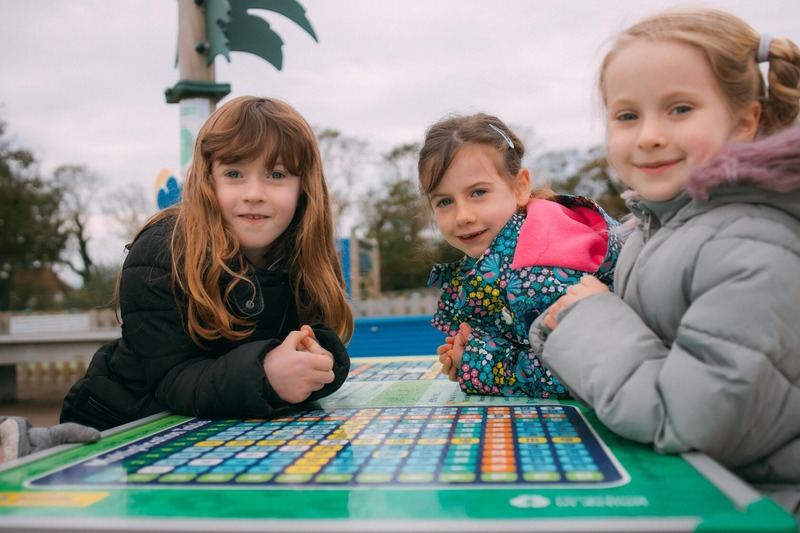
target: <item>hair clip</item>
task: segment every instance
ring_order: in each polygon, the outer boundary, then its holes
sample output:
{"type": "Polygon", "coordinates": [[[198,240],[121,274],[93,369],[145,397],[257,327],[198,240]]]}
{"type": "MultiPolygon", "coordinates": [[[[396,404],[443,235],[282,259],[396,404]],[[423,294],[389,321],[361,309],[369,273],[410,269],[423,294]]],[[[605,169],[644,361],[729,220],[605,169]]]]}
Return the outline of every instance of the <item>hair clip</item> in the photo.
{"type": "Polygon", "coordinates": [[[500,134],[507,143],[510,149],[514,149],[514,145],[509,136],[505,133],[498,127],[493,124],[489,124],[489,127],[496,131],[496,132],[500,134]]]}
{"type": "Polygon", "coordinates": [[[769,58],[769,50],[771,43],[772,37],[768,34],[762,34],[760,38],[756,57],[757,63],[767,62],[769,58]]]}

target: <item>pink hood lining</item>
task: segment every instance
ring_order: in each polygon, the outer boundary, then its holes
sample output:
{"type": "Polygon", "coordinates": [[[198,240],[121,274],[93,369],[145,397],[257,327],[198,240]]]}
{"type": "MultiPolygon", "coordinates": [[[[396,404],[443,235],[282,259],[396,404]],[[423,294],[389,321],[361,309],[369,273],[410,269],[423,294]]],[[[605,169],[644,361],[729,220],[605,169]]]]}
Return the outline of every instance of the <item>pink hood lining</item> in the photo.
{"type": "Polygon", "coordinates": [[[587,207],[578,207],[568,208],[556,202],[538,199],[533,199],[527,205],[527,216],[521,228],[512,266],[515,269],[532,266],[554,266],[588,272],[595,272],[604,261],[608,246],[607,226],[604,217],[597,211],[587,207]]]}

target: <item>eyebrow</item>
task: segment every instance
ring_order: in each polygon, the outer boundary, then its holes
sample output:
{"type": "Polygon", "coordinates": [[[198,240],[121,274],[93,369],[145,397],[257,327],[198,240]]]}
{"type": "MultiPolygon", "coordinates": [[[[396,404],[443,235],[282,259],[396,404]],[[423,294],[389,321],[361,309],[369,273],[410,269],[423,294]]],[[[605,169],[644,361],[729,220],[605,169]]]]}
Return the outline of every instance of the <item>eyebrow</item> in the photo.
{"type": "MultiPolygon", "coordinates": [[[[497,185],[497,182],[493,180],[483,180],[482,178],[478,178],[482,180],[467,184],[467,186],[461,187],[457,190],[466,190],[478,188],[489,188],[497,185]]],[[[453,196],[452,194],[438,193],[435,192],[428,195],[430,199],[441,197],[453,196]]],[[[499,178],[504,179],[502,176],[499,178]]]]}
{"type": "Polygon", "coordinates": [[[442,193],[435,193],[433,194],[429,194],[428,197],[430,201],[432,201],[436,199],[443,198],[451,196],[451,195],[446,194],[442,193]]]}

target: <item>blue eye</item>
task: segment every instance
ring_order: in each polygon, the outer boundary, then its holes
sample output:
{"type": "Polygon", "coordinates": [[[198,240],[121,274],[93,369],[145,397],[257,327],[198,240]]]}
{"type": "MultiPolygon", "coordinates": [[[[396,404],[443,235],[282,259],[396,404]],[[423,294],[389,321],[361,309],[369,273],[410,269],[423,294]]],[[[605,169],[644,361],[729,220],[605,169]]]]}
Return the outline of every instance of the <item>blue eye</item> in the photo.
{"type": "Polygon", "coordinates": [[[238,171],[234,170],[230,170],[226,172],[225,171],[224,175],[229,178],[233,179],[241,177],[241,173],[238,171]]]}
{"type": "Polygon", "coordinates": [[[435,204],[435,207],[446,207],[452,204],[453,203],[451,199],[442,199],[435,204]]]}
{"type": "Polygon", "coordinates": [[[676,115],[681,115],[689,112],[693,109],[691,106],[685,105],[681,105],[674,107],[670,112],[671,114],[676,115]]]}
{"type": "Polygon", "coordinates": [[[639,117],[634,113],[630,112],[625,112],[627,113],[622,113],[616,116],[615,119],[621,122],[626,122],[635,120],[639,117]]]}
{"type": "Polygon", "coordinates": [[[479,197],[484,195],[488,192],[484,189],[479,189],[475,190],[470,194],[474,197],[479,197]]]}
{"type": "Polygon", "coordinates": [[[286,176],[283,172],[279,171],[273,171],[269,174],[270,179],[279,180],[285,178],[286,176]]]}

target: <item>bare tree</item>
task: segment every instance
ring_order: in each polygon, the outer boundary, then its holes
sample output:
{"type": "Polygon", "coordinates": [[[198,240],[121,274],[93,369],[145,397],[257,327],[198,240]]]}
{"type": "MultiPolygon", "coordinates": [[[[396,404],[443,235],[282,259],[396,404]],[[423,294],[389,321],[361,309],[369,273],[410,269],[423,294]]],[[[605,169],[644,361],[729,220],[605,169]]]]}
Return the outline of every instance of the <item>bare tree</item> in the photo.
{"type": "Polygon", "coordinates": [[[61,262],[74,272],[79,275],[84,283],[90,281],[96,268],[89,252],[89,242],[90,238],[88,228],[90,218],[95,211],[94,206],[94,199],[98,191],[100,177],[83,165],[62,165],[53,172],[53,185],[61,194],[60,210],[65,221],[64,228],[67,235],[67,250],[70,255],[77,254],[77,265],[74,257],[62,257],[61,262]]]}
{"type": "Polygon", "coordinates": [[[328,129],[315,131],[320,148],[325,173],[330,189],[334,207],[334,216],[337,226],[337,231],[343,229],[339,226],[354,203],[354,196],[353,191],[357,178],[362,175],[369,160],[369,155],[367,151],[368,142],[343,135],[338,130],[328,129]]]}
{"type": "Polygon", "coordinates": [[[138,183],[130,183],[125,186],[115,189],[104,196],[101,211],[120,227],[116,235],[129,241],[137,234],[148,218],[154,214],[156,209],[154,203],[148,200],[145,187],[138,183]]]}
{"type": "Polygon", "coordinates": [[[534,162],[532,174],[537,181],[551,187],[555,192],[587,196],[595,200],[612,216],[618,217],[628,213],[620,194],[624,187],[611,177],[603,146],[597,146],[587,149],[574,148],[544,153],[534,162]]]}

